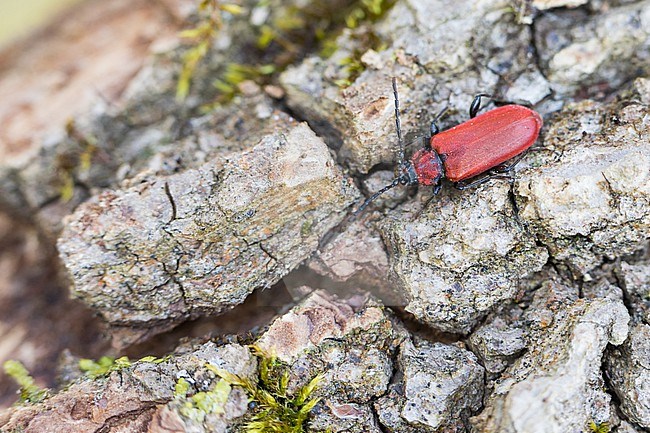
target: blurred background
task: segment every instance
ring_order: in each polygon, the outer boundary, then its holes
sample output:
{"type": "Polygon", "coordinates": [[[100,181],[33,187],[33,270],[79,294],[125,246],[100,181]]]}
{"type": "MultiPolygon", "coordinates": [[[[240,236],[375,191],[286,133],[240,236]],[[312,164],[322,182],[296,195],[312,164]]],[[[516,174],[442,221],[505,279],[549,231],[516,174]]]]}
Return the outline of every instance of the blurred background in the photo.
{"type": "MultiPolygon", "coordinates": [[[[178,24],[161,2],[121,0],[103,1],[57,0],[0,0],[0,135],[0,163],[3,179],[11,178],[9,171],[43,152],[42,143],[65,134],[65,125],[78,115],[89,112],[97,99],[111,104],[149,57],[152,43],[167,38],[176,38],[178,24]]],[[[35,227],[34,221],[39,219],[29,207],[1,206],[13,198],[0,195],[0,367],[7,360],[19,360],[34,377],[38,386],[53,387],[56,383],[60,361],[70,356],[94,358],[106,353],[110,346],[100,321],[81,301],[71,300],[54,246],[56,237],[42,229],[52,224],[35,227]]],[[[0,369],[0,409],[16,402],[18,385],[0,369]]],[[[47,174],[54,168],[44,165],[36,170],[47,174]]],[[[47,188],[41,183],[36,189],[43,193],[47,188]]]]}
{"type": "Polygon", "coordinates": [[[28,2],[20,0],[0,0],[0,49],[5,48],[6,46],[20,38],[26,37],[31,33],[45,26],[50,21],[54,19],[72,5],[82,0],[31,0],[28,2]]]}

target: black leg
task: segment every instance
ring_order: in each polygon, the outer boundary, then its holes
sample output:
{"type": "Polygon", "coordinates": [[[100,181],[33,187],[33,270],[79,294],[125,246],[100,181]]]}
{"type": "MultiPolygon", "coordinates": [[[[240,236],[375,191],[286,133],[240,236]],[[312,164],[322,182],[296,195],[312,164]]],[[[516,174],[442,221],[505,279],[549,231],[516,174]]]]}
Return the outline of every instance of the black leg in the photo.
{"type": "Polygon", "coordinates": [[[528,149],[511,159],[508,164],[501,164],[488,171],[483,175],[477,178],[472,178],[471,182],[463,181],[454,183],[455,187],[460,190],[463,190],[478,186],[493,179],[503,179],[507,180],[512,184],[514,181],[514,167],[523,159],[530,149],[528,149]]]}
{"type": "Polygon", "coordinates": [[[426,139],[424,147],[427,151],[430,151],[432,147],[431,146],[431,138],[437,134],[439,133],[439,129],[435,121],[432,121],[430,127],[430,137],[427,141],[426,139]]]}
{"type": "Polygon", "coordinates": [[[433,122],[432,120],[430,127],[430,136],[432,137],[440,132],[439,128],[434,120],[433,122]]]}
{"type": "MultiPolygon", "coordinates": [[[[430,137],[432,137],[440,132],[440,130],[438,126],[437,125],[438,120],[447,112],[448,108],[444,107],[438,114],[431,123],[430,128],[430,137]]],[[[430,149],[430,143],[428,143],[424,146],[428,149],[430,149]]]]}
{"type": "Polygon", "coordinates": [[[432,122],[431,121],[430,133],[431,131],[431,136],[435,135],[439,133],[439,129],[437,125],[437,122],[445,115],[448,110],[448,107],[444,107],[436,116],[432,122]]]}
{"type": "Polygon", "coordinates": [[[438,182],[433,188],[433,194],[413,217],[412,221],[418,219],[419,217],[422,213],[428,206],[434,198],[438,195],[440,191],[442,186],[442,182],[438,182]]]}
{"type": "Polygon", "coordinates": [[[478,113],[481,107],[481,98],[483,97],[487,97],[491,98],[493,97],[489,94],[481,93],[475,96],[470,106],[469,112],[470,118],[475,118],[478,113]]]}
{"type": "Polygon", "coordinates": [[[424,204],[416,213],[413,217],[411,221],[413,221],[417,220],[420,216],[433,200],[439,192],[440,188],[437,184],[433,191],[433,195],[429,198],[427,200],[424,204]]]}
{"type": "Polygon", "coordinates": [[[528,101],[520,99],[500,99],[496,97],[492,98],[494,103],[501,105],[510,105],[508,104],[521,105],[532,109],[533,105],[530,101],[528,101]]]}
{"type": "Polygon", "coordinates": [[[475,96],[470,106],[469,112],[470,118],[474,118],[477,115],[481,108],[481,98],[486,97],[491,98],[494,103],[500,105],[505,105],[512,104],[525,106],[531,109],[532,105],[529,101],[519,100],[510,100],[500,99],[493,96],[489,94],[481,93],[475,96]]]}
{"type": "Polygon", "coordinates": [[[501,164],[497,166],[490,170],[490,172],[495,173],[503,174],[504,173],[510,173],[514,168],[526,155],[530,150],[530,148],[520,154],[511,159],[508,164],[501,164]]]}
{"type": "Polygon", "coordinates": [[[464,190],[476,187],[493,179],[499,179],[508,180],[510,184],[514,182],[514,177],[512,173],[507,174],[505,173],[492,172],[490,171],[485,174],[477,179],[470,182],[462,181],[454,183],[455,188],[460,190],[464,190]]]}

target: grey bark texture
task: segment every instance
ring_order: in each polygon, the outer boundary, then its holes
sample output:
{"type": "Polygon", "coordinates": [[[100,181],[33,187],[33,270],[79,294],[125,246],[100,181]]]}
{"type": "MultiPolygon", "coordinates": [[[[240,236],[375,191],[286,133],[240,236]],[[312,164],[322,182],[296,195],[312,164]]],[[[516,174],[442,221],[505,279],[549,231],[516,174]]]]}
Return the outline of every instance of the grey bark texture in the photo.
{"type": "Polygon", "coordinates": [[[343,219],[345,209],[355,198],[356,188],[340,174],[323,142],[304,124],[289,126],[283,122],[275,134],[267,136],[249,150],[233,156],[221,167],[216,160],[167,177],[140,178],[130,187],[117,191],[109,191],[82,205],[67,221],[57,247],[75,285],[73,293],[98,310],[109,323],[119,326],[144,327],[148,333],[150,323],[163,323],[167,327],[200,313],[221,312],[242,302],[256,287],[270,287],[309,256],[317,247],[321,237],[343,219]]]}

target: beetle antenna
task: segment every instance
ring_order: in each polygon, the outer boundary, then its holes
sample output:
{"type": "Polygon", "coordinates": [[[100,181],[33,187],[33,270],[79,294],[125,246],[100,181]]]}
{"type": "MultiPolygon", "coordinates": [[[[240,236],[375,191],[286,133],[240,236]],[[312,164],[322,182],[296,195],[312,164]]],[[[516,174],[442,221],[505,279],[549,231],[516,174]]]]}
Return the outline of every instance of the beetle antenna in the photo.
{"type": "Polygon", "coordinates": [[[395,120],[396,128],[398,139],[398,168],[403,164],[405,156],[405,151],[402,136],[400,116],[400,109],[396,78],[394,76],[392,79],[392,85],[394,94],[395,104],[395,120]]]}
{"type": "Polygon", "coordinates": [[[447,112],[448,111],[448,107],[446,105],[436,116],[434,119],[434,122],[438,122],[447,112]]]}
{"type": "Polygon", "coordinates": [[[395,187],[400,184],[400,180],[397,176],[389,185],[387,185],[375,193],[367,199],[365,201],[353,214],[353,218],[354,217],[358,216],[370,203],[389,190],[395,187]]]}

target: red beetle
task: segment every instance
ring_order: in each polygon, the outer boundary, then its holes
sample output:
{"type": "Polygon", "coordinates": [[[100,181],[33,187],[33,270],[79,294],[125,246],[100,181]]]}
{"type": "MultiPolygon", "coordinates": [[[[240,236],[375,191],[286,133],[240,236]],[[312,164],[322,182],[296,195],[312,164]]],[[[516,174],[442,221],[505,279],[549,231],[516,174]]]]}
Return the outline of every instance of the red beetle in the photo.
{"type": "Polygon", "coordinates": [[[428,145],[414,154],[410,161],[404,159],[404,146],[401,133],[399,103],[396,80],[394,77],[392,82],[395,98],[395,119],[399,145],[398,166],[398,174],[392,182],[367,199],[354,214],[358,215],[371,202],[390,189],[398,185],[419,185],[433,186],[435,195],[440,190],[442,178],[446,178],[453,182],[456,188],[463,189],[479,185],[491,179],[498,178],[512,180],[512,171],[514,167],[536,140],[542,126],[542,118],[538,113],[524,106],[511,104],[499,107],[477,116],[482,98],[491,96],[482,93],[475,97],[469,108],[470,119],[448,130],[440,132],[436,122],[446,110],[441,112],[431,124],[431,137],[428,145]],[[504,164],[511,159],[510,164],[504,164]]]}

